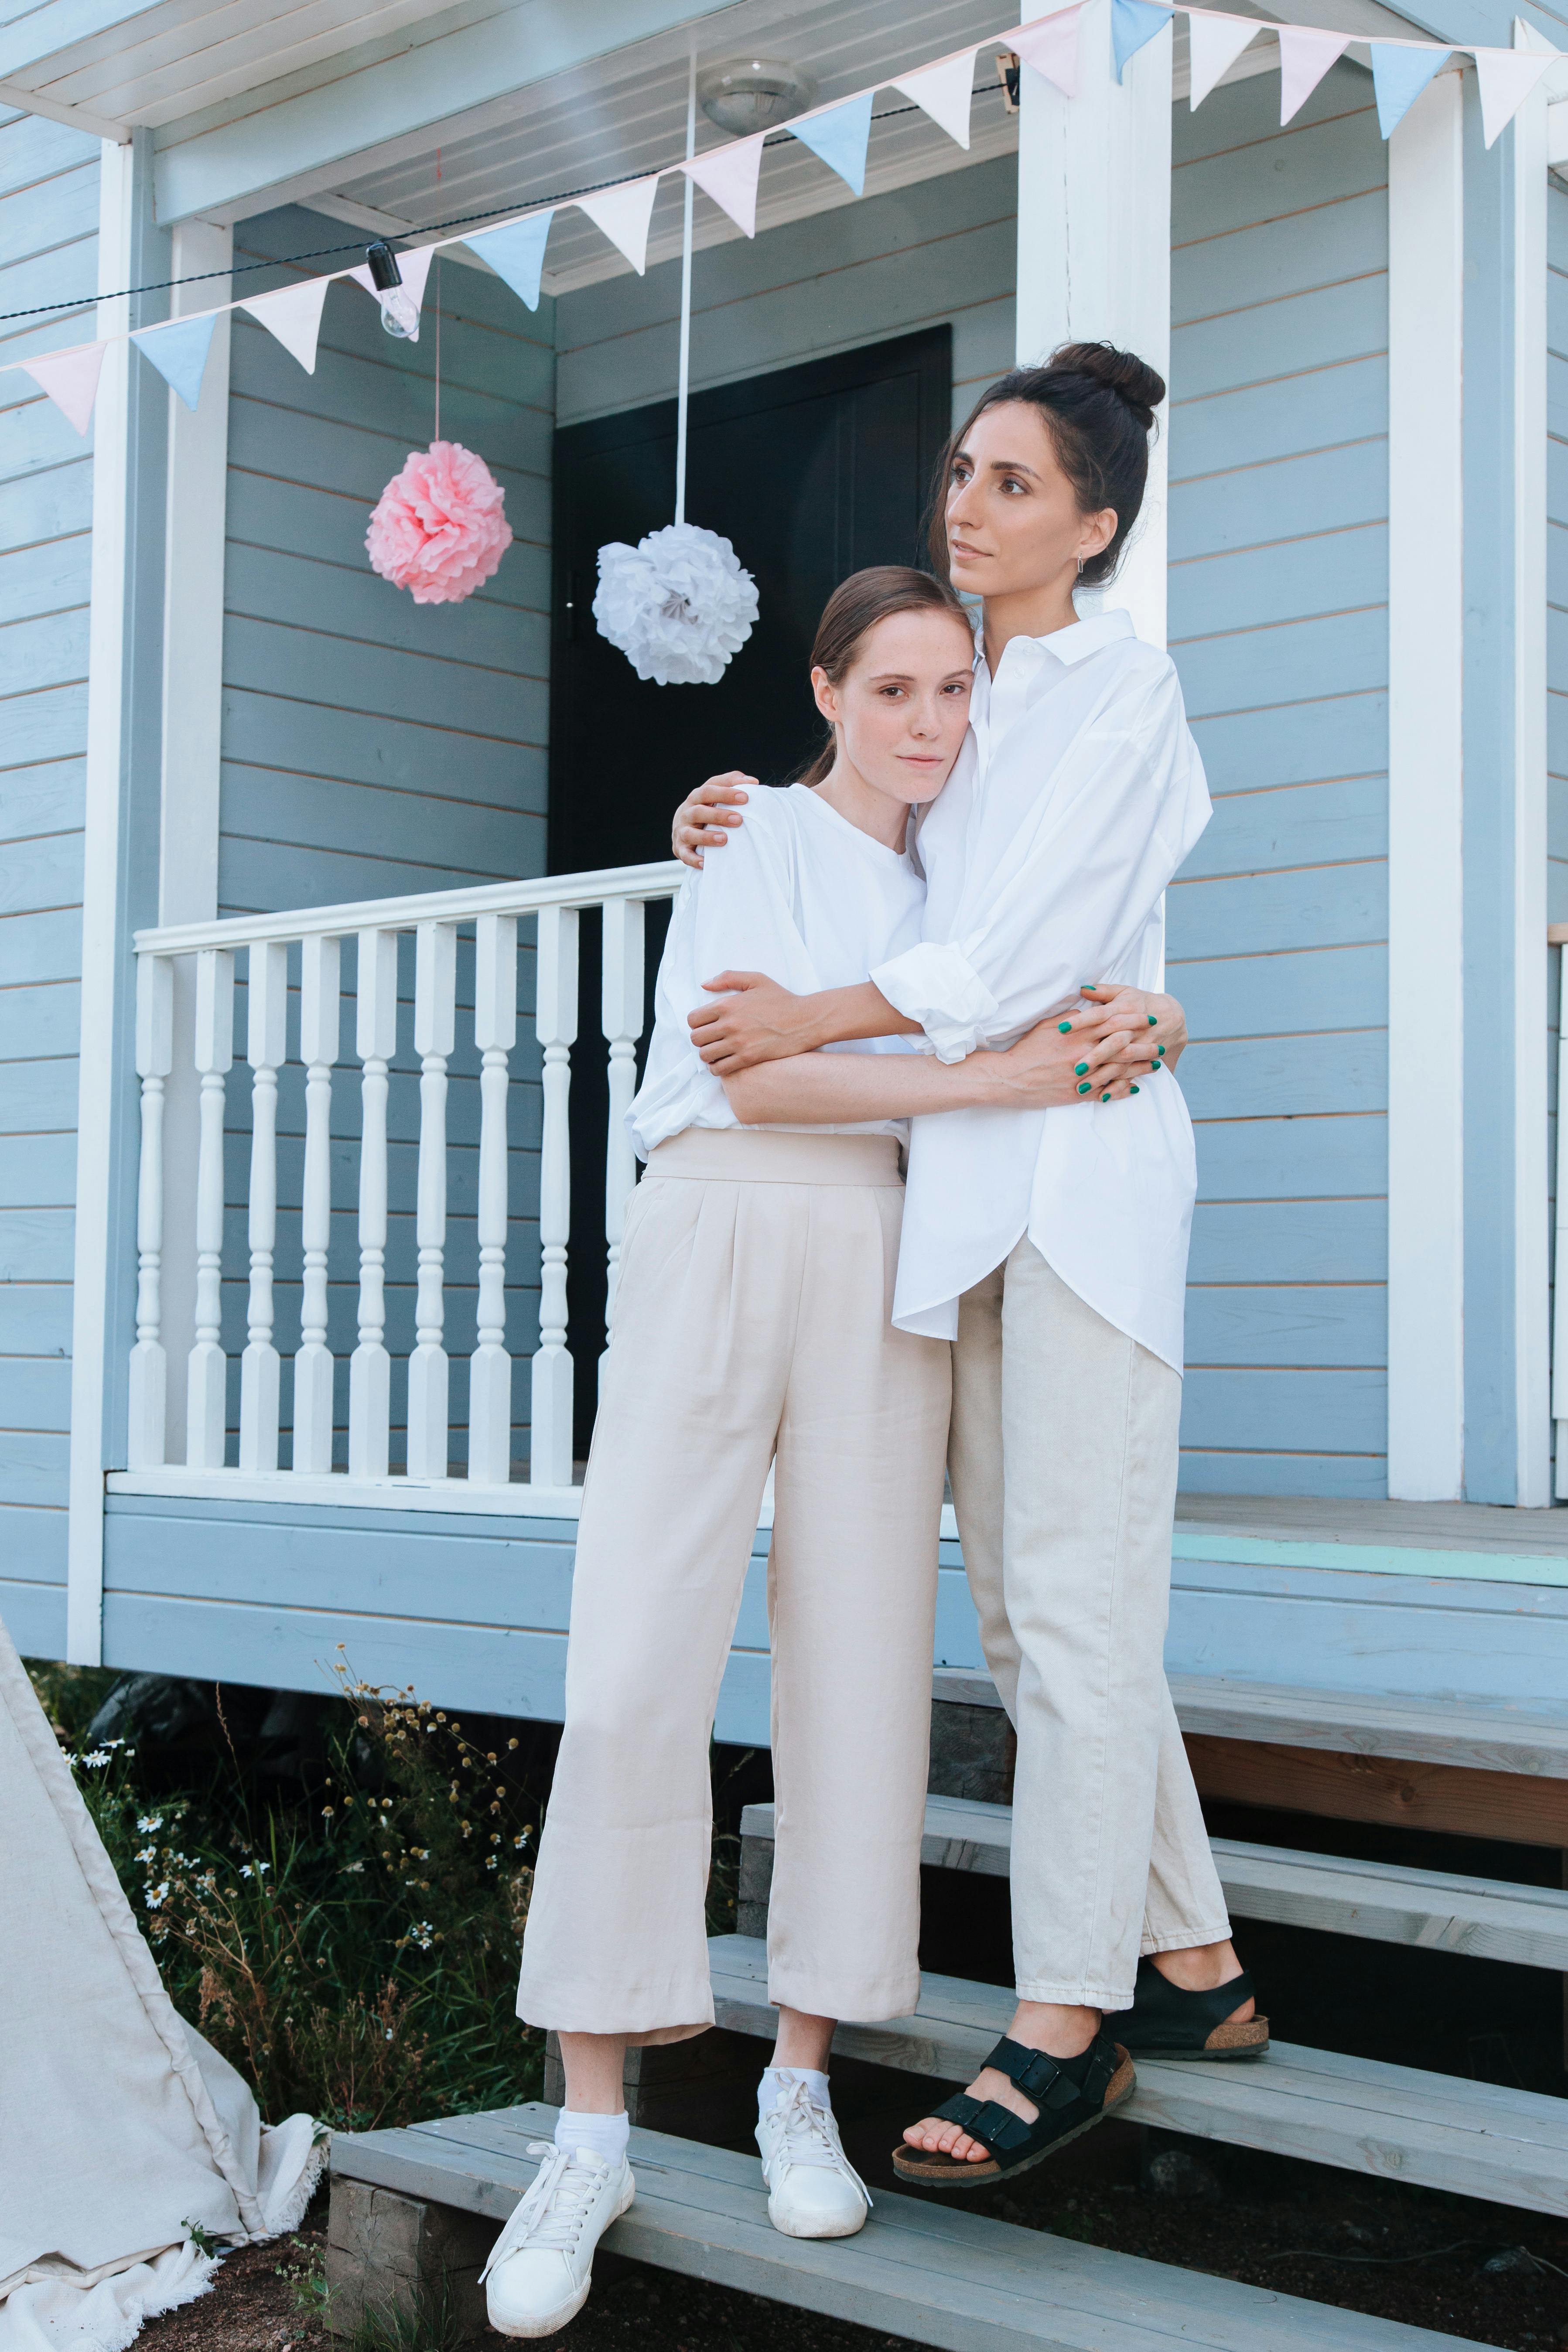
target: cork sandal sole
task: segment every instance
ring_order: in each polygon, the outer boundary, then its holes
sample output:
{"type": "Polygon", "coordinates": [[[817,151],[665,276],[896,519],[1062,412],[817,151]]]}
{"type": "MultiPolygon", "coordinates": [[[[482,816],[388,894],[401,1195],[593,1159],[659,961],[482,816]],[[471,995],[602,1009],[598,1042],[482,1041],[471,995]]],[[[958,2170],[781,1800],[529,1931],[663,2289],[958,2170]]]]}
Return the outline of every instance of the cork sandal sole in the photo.
{"type": "Polygon", "coordinates": [[[988,2187],[1033,2168],[1097,2126],[1131,2095],[1136,2080],[1133,2063],[1124,2049],[1118,2045],[1120,2063],[1098,2113],[1052,2138],[1044,2147],[1003,2164],[994,2155],[980,2161],[956,2159],[943,2153],[918,2150],[902,2142],[892,2153],[892,2168],[900,2179],[913,2186],[968,2189],[988,2187]]]}
{"type": "Polygon", "coordinates": [[[1268,2019],[1256,2016],[1250,2021],[1226,2022],[1213,2029],[1203,2047],[1145,2048],[1138,2053],[1139,2058],[1158,2063],[1212,2060],[1229,2061],[1253,2061],[1267,2054],[1270,2042],[1268,2019]]]}

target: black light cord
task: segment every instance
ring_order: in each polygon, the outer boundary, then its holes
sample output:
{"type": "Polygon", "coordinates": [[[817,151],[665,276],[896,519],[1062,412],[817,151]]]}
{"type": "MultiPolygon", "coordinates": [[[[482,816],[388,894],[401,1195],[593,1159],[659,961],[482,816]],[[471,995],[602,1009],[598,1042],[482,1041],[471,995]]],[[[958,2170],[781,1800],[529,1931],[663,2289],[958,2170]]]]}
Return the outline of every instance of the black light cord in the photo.
{"type": "MultiPolygon", "coordinates": [[[[151,283],[90,298],[36,306],[0,313],[0,321],[54,312],[84,310],[99,302],[120,299],[268,268],[286,268],[309,259],[322,258],[363,249],[363,240],[355,239],[289,256],[239,264],[227,270],[216,270],[151,283]]],[[[517,214],[518,206],[513,204],[417,227],[413,226],[374,233],[387,239],[404,240],[517,214]]],[[[526,210],[536,211],[650,176],[645,172],[635,172],[536,199],[526,210]]],[[[873,123],[923,110],[911,103],[871,115],[873,123]]],[[[775,145],[791,135],[786,126],[764,135],[764,146],[775,145]]],[[[985,94],[992,86],[983,83],[979,94],[985,94]]]]}

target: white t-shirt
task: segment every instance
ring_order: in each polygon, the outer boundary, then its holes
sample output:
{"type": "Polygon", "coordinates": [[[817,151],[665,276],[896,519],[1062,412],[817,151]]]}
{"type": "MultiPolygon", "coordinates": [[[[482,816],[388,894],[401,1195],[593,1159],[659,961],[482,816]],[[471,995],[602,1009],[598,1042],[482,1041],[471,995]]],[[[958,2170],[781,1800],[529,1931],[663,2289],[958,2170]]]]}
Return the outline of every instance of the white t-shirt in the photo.
{"type": "MultiPolygon", "coordinates": [[[[643,1084],[628,1113],[628,1126],[639,1157],[688,1128],[732,1129],[740,1126],[719,1080],[703,1063],[691,1041],[687,1014],[717,1000],[701,983],[727,970],[759,971],[798,995],[865,982],[872,966],[919,944],[926,887],[911,856],[889,848],[847,822],[812,789],[799,784],[752,793],[742,826],[731,830],[724,850],[686,877],[673,913],[657,982],[655,1026],[643,1084]]],[[[901,1052],[928,1050],[922,1038],[882,1037],[829,1046],[826,1051],[901,1052]]],[[[906,1134],[908,1122],[882,1120],[799,1131],[906,1134]]]]}
{"type": "MultiPolygon", "coordinates": [[[[979,659],[971,709],[973,739],[921,827],[919,849],[931,885],[921,946],[871,971],[888,1001],[921,1025],[942,1060],[1010,1043],[1037,1022],[1078,1005],[1080,982],[1160,986],[1163,891],[1209,820],[1210,798],[1169,655],[1138,641],[1127,613],[1113,610],[1037,639],[1012,638],[992,679],[979,659]]],[[[1163,1072],[1131,1098],[1034,1111],[968,1108],[914,1120],[893,1317],[902,1329],[953,1338],[960,1295],[1003,1262],[1025,1232],[1061,1278],[1100,1316],[1179,1370],[1195,1164],[1191,1122],[1173,1073],[1163,1072]]]]}

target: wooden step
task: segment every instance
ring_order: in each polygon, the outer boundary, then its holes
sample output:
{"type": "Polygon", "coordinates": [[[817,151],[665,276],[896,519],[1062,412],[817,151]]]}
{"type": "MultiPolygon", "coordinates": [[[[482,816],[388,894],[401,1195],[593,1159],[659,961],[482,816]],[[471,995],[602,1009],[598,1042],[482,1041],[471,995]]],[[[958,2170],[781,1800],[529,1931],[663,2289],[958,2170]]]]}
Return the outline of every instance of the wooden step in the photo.
{"type": "MultiPolygon", "coordinates": [[[[1568,2214],[1568,2101],[1276,2042],[1266,2059],[1250,2062],[1139,2062],[1137,2091],[1121,2112],[1126,2119],[1558,2215],[1568,2214]]],[[[916,2013],[884,2023],[839,2025],[832,2046],[845,2054],[943,2081],[969,2081],[1014,2014],[1012,1990],[927,1973],[916,2013]]],[[[710,1940],[715,2015],[721,2026],[772,2039],[777,2019],[767,2000],[765,1943],[733,1935],[710,1940]]]]}
{"type": "MultiPolygon", "coordinates": [[[[1568,1716],[1522,1712],[1469,1698],[1418,1697],[1282,1685],[1175,1672],[1167,1677],[1181,1728],[1187,1735],[1373,1756],[1552,1780],[1568,1780],[1568,1716]]],[[[933,1673],[933,1701],[999,1708],[1002,1701],[988,1673],[972,1669],[937,1668],[933,1673]]]]}
{"type": "MultiPolygon", "coordinates": [[[[637,2199],[605,2238],[605,2251],[952,2352],[1465,2352],[1465,2340],[1168,2266],[915,2199],[879,2192],[865,2231],[848,2241],[802,2242],[773,2231],[756,2158],[633,2127],[630,2145],[637,2199]]],[[[332,2137],[332,2175],[502,2222],[534,2174],[529,2142],[552,2137],[556,2110],[534,2105],[398,2129],[332,2137]]]]}
{"type": "MultiPolygon", "coordinates": [[[[1450,1951],[1568,1973],[1568,1892],[1375,1862],[1331,1857],[1239,1841],[1215,1839],[1211,1845],[1231,1914],[1408,1946],[1450,1951]]],[[[928,1798],[921,1860],[930,1866],[1002,1876],[1009,1874],[1012,1808],[933,1795],[928,1798]]],[[[773,1806],[756,1804],[743,1809],[742,1841],[769,1846],[774,1836],[773,1806]]],[[[759,1855],[746,1854],[746,1894],[753,1904],[768,1875],[759,1855]]]]}

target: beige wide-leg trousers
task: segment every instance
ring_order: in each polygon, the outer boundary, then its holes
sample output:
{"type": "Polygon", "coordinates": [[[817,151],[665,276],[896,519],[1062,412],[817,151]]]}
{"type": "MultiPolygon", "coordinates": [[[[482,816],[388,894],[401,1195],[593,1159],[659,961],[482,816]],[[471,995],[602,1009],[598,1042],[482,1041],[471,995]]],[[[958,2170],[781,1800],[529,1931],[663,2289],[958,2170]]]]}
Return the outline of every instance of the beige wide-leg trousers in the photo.
{"type": "Polygon", "coordinates": [[[777,1460],[769,1577],[776,1841],[769,1927],[769,1999],[814,2014],[872,2021],[907,2012],[918,2000],[919,1855],[927,1775],[936,1567],[951,1380],[950,1347],[894,1330],[889,1320],[903,1200],[892,1138],[689,1129],[655,1150],[628,1213],[605,1377],[583,1501],[574,1576],[564,1729],[543,1832],[524,1946],[517,2009],[525,2021],[563,2031],[674,2040],[713,2022],[703,1915],[711,1842],[709,1742],[770,1464],[777,1460]]]}
{"type": "Polygon", "coordinates": [[[1230,1935],[1226,1906],[1163,1671],[1182,1381],[1174,1370],[1099,1316],[1061,1280],[1026,1236],[1005,1263],[961,1299],[949,1464],[954,1504],[986,1658],[1018,1737],[1010,1885],[1018,1997],[1116,2010],[1131,2005],[1139,1954],[1222,1941],[1230,1935]]]}

